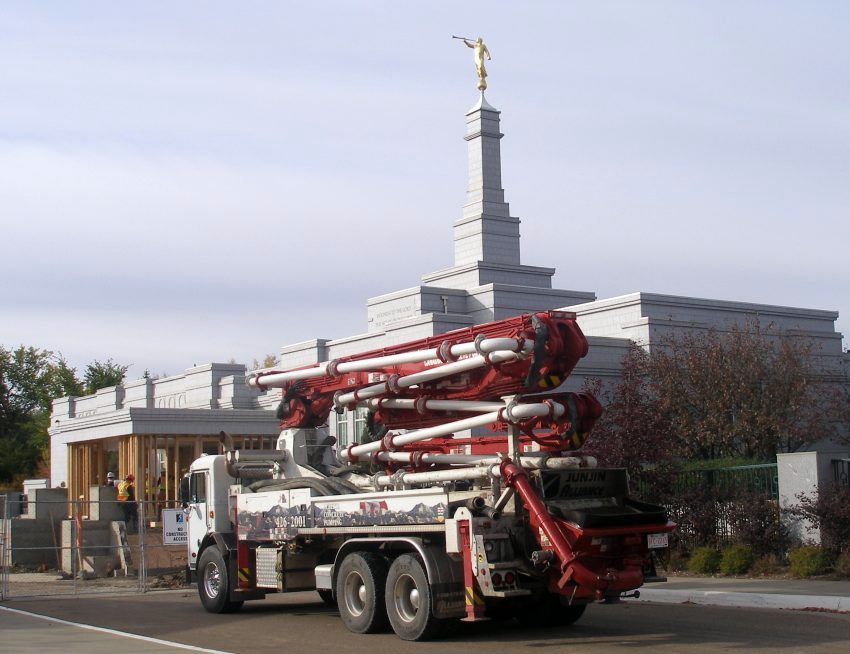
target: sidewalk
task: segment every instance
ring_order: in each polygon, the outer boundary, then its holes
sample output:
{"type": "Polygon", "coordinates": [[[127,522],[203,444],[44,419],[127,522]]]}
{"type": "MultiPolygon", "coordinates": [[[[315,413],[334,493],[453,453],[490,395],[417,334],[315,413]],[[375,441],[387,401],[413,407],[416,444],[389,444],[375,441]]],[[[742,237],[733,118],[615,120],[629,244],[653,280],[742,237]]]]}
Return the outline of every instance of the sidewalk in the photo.
{"type": "Polygon", "coordinates": [[[638,601],[662,603],[687,603],[711,605],[766,608],[827,610],[850,612],[850,580],[833,581],[825,580],[762,579],[675,576],[663,583],[648,584],[641,588],[638,601]]]}

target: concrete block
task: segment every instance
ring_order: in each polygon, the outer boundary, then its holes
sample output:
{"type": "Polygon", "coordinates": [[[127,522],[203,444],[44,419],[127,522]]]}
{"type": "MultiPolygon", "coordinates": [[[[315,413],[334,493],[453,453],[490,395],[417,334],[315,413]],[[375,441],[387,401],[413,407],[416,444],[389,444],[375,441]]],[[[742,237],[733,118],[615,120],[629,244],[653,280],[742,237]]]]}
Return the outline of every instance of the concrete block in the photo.
{"type": "Polygon", "coordinates": [[[58,563],[58,556],[57,545],[59,541],[56,531],[56,523],[49,520],[27,519],[18,518],[8,520],[7,525],[9,537],[9,545],[10,563],[15,566],[20,566],[28,568],[39,568],[43,566],[50,568],[56,568],[58,563]]]}
{"type": "Polygon", "coordinates": [[[114,521],[95,520],[83,520],[79,535],[74,520],[64,520],[61,527],[62,561],[62,571],[68,574],[81,573],[98,576],[105,576],[121,568],[121,559],[120,546],[114,544],[114,521]]]}
{"type": "Polygon", "coordinates": [[[66,516],[68,510],[67,497],[67,489],[59,488],[39,488],[31,491],[27,497],[26,513],[21,517],[25,519],[42,520],[51,520],[56,521],[61,519],[66,516]]]}
{"type": "Polygon", "coordinates": [[[117,487],[112,487],[92,486],[90,489],[90,502],[88,508],[88,519],[95,521],[103,520],[108,521],[123,520],[123,511],[117,500],[117,487]]]}
{"type": "Polygon", "coordinates": [[[21,493],[16,491],[11,491],[0,494],[0,519],[5,519],[16,518],[20,516],[25,508],[26,500],[25,496],[21,493]]]}

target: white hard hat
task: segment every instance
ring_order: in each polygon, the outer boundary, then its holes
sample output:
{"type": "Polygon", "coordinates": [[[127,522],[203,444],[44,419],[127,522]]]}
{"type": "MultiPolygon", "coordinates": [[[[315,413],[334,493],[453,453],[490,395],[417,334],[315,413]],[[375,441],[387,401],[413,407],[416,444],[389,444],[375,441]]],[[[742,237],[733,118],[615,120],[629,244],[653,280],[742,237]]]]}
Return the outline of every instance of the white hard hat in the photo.
{"type": "Polygon", "coordinates": [[[115,474],[111,471],[107,473],[107,478],[113,479],[115,478],[115,474]]]}

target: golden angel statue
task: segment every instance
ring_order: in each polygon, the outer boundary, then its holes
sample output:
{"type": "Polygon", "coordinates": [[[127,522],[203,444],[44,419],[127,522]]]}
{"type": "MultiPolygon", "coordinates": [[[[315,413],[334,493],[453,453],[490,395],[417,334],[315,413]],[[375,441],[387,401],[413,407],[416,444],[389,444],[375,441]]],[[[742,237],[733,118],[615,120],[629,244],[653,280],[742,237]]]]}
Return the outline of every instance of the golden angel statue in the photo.
{"type": "Polygon", "coordinates": [[[463,41],[466,46],[474,50],[474,60],[477,74],[479,79],[478,86],[479,90],[484,91],[487,87],[486,77],[487,73],[484,63],[485,54],[488,61],[492,59],[489,51],[480,35],[474,42],[466,38],[460,37],[454,37],[463,41]]]}

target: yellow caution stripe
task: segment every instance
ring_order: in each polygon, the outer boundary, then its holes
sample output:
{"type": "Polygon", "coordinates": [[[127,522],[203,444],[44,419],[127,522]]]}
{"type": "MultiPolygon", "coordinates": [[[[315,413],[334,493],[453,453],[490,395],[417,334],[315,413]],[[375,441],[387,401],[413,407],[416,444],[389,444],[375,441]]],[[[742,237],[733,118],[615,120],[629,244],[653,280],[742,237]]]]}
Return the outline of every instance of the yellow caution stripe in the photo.
{"type": "Polygon", "coordinates": [[[465,602],[467,606],[473,605],[476,606],[483,606],[484,602],[483,598],[478,594],[475,591],[473,587],[467,586],[465,589],[465,602]]]}
{"type": "Polygon", "coordinates": [[[546,377],[541,377],[538,382],[538,387],[543,388],[541,389],[554,388],[560,386],[563,380],[559,377],[555,375],[550,375],[546,377]]]}

